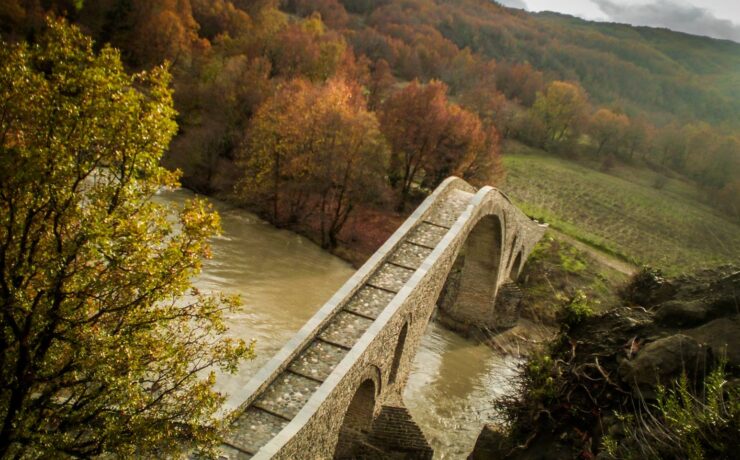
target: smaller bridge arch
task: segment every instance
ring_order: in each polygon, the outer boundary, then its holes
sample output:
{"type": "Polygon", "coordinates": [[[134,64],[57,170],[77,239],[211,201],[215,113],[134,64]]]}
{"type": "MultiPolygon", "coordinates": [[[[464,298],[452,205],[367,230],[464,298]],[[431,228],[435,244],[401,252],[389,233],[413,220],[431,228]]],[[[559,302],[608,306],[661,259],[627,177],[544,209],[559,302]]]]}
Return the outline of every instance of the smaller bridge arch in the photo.
{"type": "Polygon", "coordinates": [[[388,381],[390,385],[391,384],[395,383],[398,372],[406,345],[406,340],[408,333],[409,325],[409,321],[406,321],[400,331],[395,348],[388,381]]]}
{"type": "Polygon", "coordinates": [[[523,253],[521,249],[519,249],[517,255],[512,264],[511,269],[509,275],[510,280],[516,281],[522,269],[523,253]]]}
{"type": "Polygon", "coordinates": [[[348,459],[355,458],[360,452],[370,432],[374,416],[376,389],[376,385],[372,378],[368,378],[363,381],[356,391],[348,407],[343,419],[334,456],[335,459],[348,459]]]}

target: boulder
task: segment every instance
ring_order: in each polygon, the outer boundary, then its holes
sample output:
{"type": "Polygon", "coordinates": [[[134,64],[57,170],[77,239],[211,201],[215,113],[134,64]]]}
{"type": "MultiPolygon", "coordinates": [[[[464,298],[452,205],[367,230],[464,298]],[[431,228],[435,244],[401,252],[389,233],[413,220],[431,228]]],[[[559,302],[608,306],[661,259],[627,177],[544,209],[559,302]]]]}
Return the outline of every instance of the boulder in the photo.
{"type": "Polygon", "coordinates": [[[484,426],[476,441],[475,447],[467,460],[477,460],[497,458],[504,458],[509,454],[513,447],[511,441],[507,436],[498,426],[489,424],[484,426]]]}
{"type": "Polygon", "coordinates": [[[730,317],[720,318],[696,328],[684,331],[689,336],[701,343],[711,347],[714,356],[725,356],[729,365],[740,368],[740,315],[735,315],[730,317]]]}
{"type": "Polygon", "coordinates": [[[677,334],[651,342],[643,347],[632,360],[625,360],[620,363],[618,372],[621,379],[635,389],[639,389],[647,397],[652,397],[652,390],[657,383],[667,384],[670,380],[678,378],[683,371],[692,376],[704,372],[708,347],[700,343],[692,337],[682,334],[677,334]]]}
{"type": "Polygon", "coordinates": [[[707,320],[709,312],[709,308],[706,304],[699,300],[684,301],[678,300],[671,300],[659,305],[655,312],[656,321],[667,326],[680,327],[695,326],[701,324],[707,320]]]}

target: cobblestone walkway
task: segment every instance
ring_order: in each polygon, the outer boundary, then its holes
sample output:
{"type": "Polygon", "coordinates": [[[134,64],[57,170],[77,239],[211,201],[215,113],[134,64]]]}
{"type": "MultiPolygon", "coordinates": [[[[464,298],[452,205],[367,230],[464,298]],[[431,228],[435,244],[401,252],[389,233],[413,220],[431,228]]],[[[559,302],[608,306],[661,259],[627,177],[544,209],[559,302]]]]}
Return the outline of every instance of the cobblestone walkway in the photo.
{"type": "Polygon", "coordinates": [[[406,238],[345,305],[334,316],[306,347],[249,407],[235,421],[222,449],[224,459],[248,459],[280,431],[300,410],[311,396],[399,291],[441,240],[467,206],[473,194],[453,189],[446,197],[435,204],[426,219],[411,230],[406,238]]]}

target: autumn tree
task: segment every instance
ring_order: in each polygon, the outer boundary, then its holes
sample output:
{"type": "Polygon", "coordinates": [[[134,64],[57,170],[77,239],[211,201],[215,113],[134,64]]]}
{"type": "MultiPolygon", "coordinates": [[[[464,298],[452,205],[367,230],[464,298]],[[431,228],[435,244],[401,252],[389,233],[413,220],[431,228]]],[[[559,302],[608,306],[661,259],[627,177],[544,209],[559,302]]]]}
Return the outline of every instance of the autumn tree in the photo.
{"type": "Polygon", "coordinates": [[[252,20],[246,12],[236,7],[231,1],[225,0],[190,0],[192,11],[192,15],[199,27],[199,35],[211,41],[221,34],[227,34],[231,37],[235,37],[252,32],[253,28],[253,24],[252,20]]]}
{"type": "Polygon", "coordinates": [[[414,181],[423,179],[426,186],[433,188],[445,177],[450,174],[464,175],[467,169],[473,166],[472,158],[482,158],[480,151],[486,148],[486,136],[479,118],[472,113],[448,101],[446,85],[436,80],[424,86],[413,80],[413,82],[391,96],[384,103],[380,113],[381,128],[391,147],[391,159],[389,175],[392,186],[398,190],[398,209],[404,208],[414,181]]]}
{"type": "Polygon", "coordinates": [[[134,0],[130,19],[132,26],[131,31],[122,39],[122,43],[130,54],[133,62],[143,67],[159,64],[166,60],[177,65],[188,65],[194,51],[208,46],[208,42],[199,38],[198,33],[199,26],[193,17],[191,5],[189,0],[165,0],[154,2],[146,0],[134,0]]]}
{"type": "Polygon", "coordinates": [[[500,135],[505,138],[511,137],[515,128],[516,117],[524,110],[514,102],[507,99],[503,93],[482,88],[473,88],[463,93],[460,97],[461,104],[465,107],[476,112],[481,119],[488,125],[495,126],[500,135]]]}
{"type": "Polygon", "coordinates": [[[283,7],[288,11],[296,14],[302,17],[310,16],[314,12],[319,13],[323,22],[333,29],[341,29],[346,25],[349,19],[347,12],[342,4],[336,0],[287,0],[283,3],[283,7]]]}
{"type": "Polygon", "coordinates": [[[446,109],[446,125],[437,147],[430,155],[424,165],[424,182],[429,188],[433,188],[447,177],[451,175],[464,176],[466,172],[478,158],[482,158],[487,147],[486,133],[480,120],[476,115],[455,104],[449,104],[446,109]]]}
{"type": "Polygon", "coordinates": [[[581,87],[575,83],[560,81],[552,81],[543,92],[539,93],[532,108],[534,115],[542,121],[545,131],[546,147],[553,147],[571,138],[579,132],[587,106],[587,96],[581,87]]]}
{"type": "Polygon", "coordinates": [[[620,142],[624,142],[624,135],[629,126],[629,119],[626,115],[616,113],[606,108],[599,108],[593,115],[589,121],[588,130],[592,139],[596,144],[596,155],[600,155],[606,148],[614,149],[620,142]]]}
{"type": "Polygon", "coordinates": [[[226,166],[233,160],[233,151],[251,117],[262,102],[272,91],[273,84],[269,78],[271,63],[265,58],[248,59],[243,53],[231,56],[215,55],[190,78],[181,77],[176,88],[175,97],[176,105],[184,115],[180,117],[179,132],[165,158],[166,164],[183,170],[187,186],[204,193],[233,188],[234,174],[227,174],[234,169],[226,166]]]}
{"type": "Polygon", "coordinates": [[[334,79],[322,85],[315,85],[303,80],[293,80],[278,88],[276,94],[262,105],[251,122],[245,143],[240,152],[241,162],[247,174],[240,187],[243,197],[250,202],[260,204],[269,210],[271,220],[279,225],[307,221],[317,216],[322,246],[332,249],[337,243],[337,237],[358,203],[369,202],[381,193],[387,161],[387,148],[374,115],[366,110],[364,101],[352,86],[341,80],[334,79]]]}
{"type": "Polygon", "coordinates": [[[341,62],[346,50],[346,44],[341,36],[333,32],[327,31],[319,15],[313,15],[300,22],[289,25],[279,32],[269,46],[269,55],[276,73],[286,78],[304,77],[316,81],[325,80],[332,76],[341,62]]]}
{"type": "Polygon", "coordinates": [[[544,84],[544,80],[543,73],[533,68],[531,64],[527,63],[512,63],[504,61],[498,63],[495,70],[496,84],[497,88],[505,94],[510,99],[515,100],[528,107],[535,102],[538,92],[542,91],[544,84]]]}
{"type": "Polygon", "coordinates": [[[654,154],[662,165],[681,170],[685,163],[687,148],[687,139],[685,130],[678,123],[671,123],[662,127],[657,131],[654,147],[654,154]]]}
{"type": "Polygon", "coordinates": [[[368,85],[368,109],[373,111],[379,108],[382,102],[388,94],[396,81],[393,75],[389,63],[383,59],[380,59],[373,64],[368,85]]]}
{"type": "Polygon", "coordinates": [[[629,123],[623,134],[627,152],[627,156],[629,159],[633,159],[635,153],[642,152],[644,157],[654,136],[655,128],[647,121],[642,117],[638,115],[638,116],[630,118],[629,123]]]}
{"type": "Polygon", "coordinates": [[[165,457],[194,442],[207,450],[214,447],[221,422],[215,416],[224,397],[213,391],[214,367],[233,371],[239,359],[252,351],[243,342],[224,338],[223,311],[236,306],[235,299],[201,293],[191,288],[191,279],[200,269],[201,259],[209,254],[208,239],[218,230],[218,216],[202,201],[193,201],[177,212],[150,200],[164,186],[176,185],[176,174],[159,167],[160,158],[176,128],[166,69],[128,76],[115,50],[106,46],[95,56],[91,41],[63,22],[51,22],[36,46],[2,44],[0,51],[0,130],[0,309],[0,458],[36,458],[90,457],[105,454],[121,457],[165,457]],[[177,225],[169,219],[174,211],[177,225]]]}

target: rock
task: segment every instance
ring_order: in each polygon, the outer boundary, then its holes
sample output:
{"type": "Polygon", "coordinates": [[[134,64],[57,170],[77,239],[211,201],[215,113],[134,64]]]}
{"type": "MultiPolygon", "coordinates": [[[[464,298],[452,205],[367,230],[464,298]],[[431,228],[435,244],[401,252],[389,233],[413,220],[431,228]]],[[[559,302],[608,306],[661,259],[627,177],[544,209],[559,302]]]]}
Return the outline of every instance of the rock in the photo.
{"type": "Polygon", "coordinates": [[[672,379],[676,379],[684,370],[691,376],[696,375],[697,370],[703,372],[705,367],[707,347],[701,344],[693,338],[683,334],[677,334],[651,342],[643,347],[634,359],[622,361],[618,370],[620,378],[626,383],[643,392],[646,397],[651,397],[654,386],[659,383],[666,384],[672,379]]]}
{"type": "Polygon", "coordinates": [[[658,307],[655,313],[656,320],[660,323],[669,326],[680,327],[693,326],[701,324],[707,319],[709,312],[709,307],[699,300],[687,301],[674,300],[665,302],[658,307]]]}
{"type": "Polygon", "coordinates": [[[511,440],[507,436],[497,425],[488,424],[484,426],[476,441],[473,451],[469,456],[467,460],[478,460],[498,458],[505,458],[512,448],[511,440]]]}
{"type": "Polygon", "coordinates": [[[685,331],[684,332],[699,342],[708,345],[712,350],[714,356],[726,356],[729,365],[736,367],[740,367],[740,315],[735,315],[731,317],[720,318],[699,327],[685,331]]]}
{"type": "Polygon", "coordinates": [[[711,285],[711,292],[709,305],[710,307],[710,313],[715,317],[736,314],[740,313],[740,272],[735,272],[722,278],[711,285]]]}

